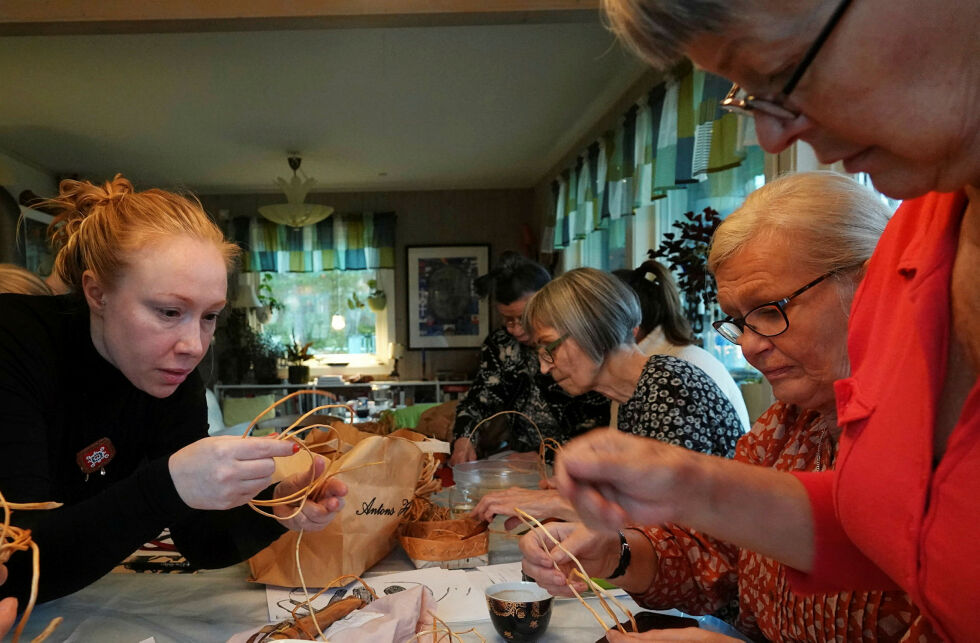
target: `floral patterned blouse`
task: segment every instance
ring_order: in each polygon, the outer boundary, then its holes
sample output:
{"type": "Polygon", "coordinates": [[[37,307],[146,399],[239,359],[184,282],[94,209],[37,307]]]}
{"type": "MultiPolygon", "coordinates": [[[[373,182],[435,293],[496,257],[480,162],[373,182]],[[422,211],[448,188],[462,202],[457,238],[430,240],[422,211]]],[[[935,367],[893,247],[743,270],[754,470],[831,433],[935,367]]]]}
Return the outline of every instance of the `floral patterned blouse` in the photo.
{"type": "MultiPolygon", "coordinates": [[[[639,604],[649,609],[676,608],[691,614],[709,614],[724,608],[737,598],[738,613],[734,626],[753,640],[788,641],[881,641],[928,642],[940,640],[914,605],[901,591],[871,592],[849,591],[831,595],[796,595],[790,590],[783,565],[763,556],[734,547],[692,530],[670,525],[663,528],[643,528],[659,558],[659,573],[648,591],[632,595],[639,604]]],[[[758,419],[751,431],[739,440],[734,459],[786,471],[814,471],[819,461],[823,467],[832,468],[835,451],[834,443],[816,412],[777,402],[758,419]]]]}
{"type": "MultiPolygon", "coordinates": [[[[479,369],[474,381],[457,408],[453,439],[468,435],[481,420],[503,410],[516,410],[530,417],[538,427],[542,435],[564,443],[580,433],[609,424],[610,400],[593,391],[580,396],[570,396],[549,376],[541,374],[536,351],[513,338],[504,328],[490,333],[482,345],[479,369]]],[[[518,416],[514,416],[511,448],[518,451],[536,451],[541,443],[536,431],[518,416]]]]}
{"type": "Polygon", "coordinates": [[[743,425],[734,407],[715,382],[703,371],[689,362],[667,355],[652,355],[646,364],[631,398],[619,408],[618,429],[638,435],[650,437],[672,444],[713,455],[731,457],[738,439],[745,434],[743,425]]]}

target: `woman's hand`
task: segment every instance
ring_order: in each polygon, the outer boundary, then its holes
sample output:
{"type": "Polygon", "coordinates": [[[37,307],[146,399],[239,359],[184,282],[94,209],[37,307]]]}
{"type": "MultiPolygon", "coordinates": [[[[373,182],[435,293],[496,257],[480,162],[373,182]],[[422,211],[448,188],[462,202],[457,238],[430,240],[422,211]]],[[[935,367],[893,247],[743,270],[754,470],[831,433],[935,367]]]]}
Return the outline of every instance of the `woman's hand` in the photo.
{"type": "Polygon", "coordinates": [[[169,459],[169,470],[177,491],[183,501],[192,508],[210,510],[224,510],[245,504],[271,483],[275,467],[274,458],[292,455],[297,447],[290,441],[266,437],[260,438],[240,438],[232,436],[216,436],[202,439],[190,444],[171,455],[169,459]]]}
{"type": "Polygon", "coordinates": [[[606,637],[609,643],[626,643],[640,641],[644,642],[667,641],[675,641],[717,643],[731,642],[740,640],[722,634],[699,628],[692,627],[690,628],[683,628],[660,630],[651,630],[641,633],[633,633],[623,634],[614,629],[606,633],[606,637]]]}
{"type": "Polygon", "coordinates": [[[698,454],[662,442],[609,429],[599,429],[570,441],[557,457],[555,481],[562,496],[568,499],[586,524],[598,529],[619,529],[627,523],[658,524],[678,521],[681,509],[686,502],[698,502],[702,499],[689,473],[697,462],[698,454]]]}
{"type": "Polygon", "coordinates": [[[562,498],[555,489],[536,490],[513,487],[509,489],[490,492],[483,496],[470,514],[473,518],[490,523],[496,514],[510,516],[505,522],[505,529],[510,530],[521,524],[521,520],[517,516],[516,507],[540,520],[555,518],[562,520],[576,520],[576,515],[570,503],[562,498]]]}
{"type": "MultiPolygon", "coordinates": [[[[17,598],[9,597],[4,599],[0,600],[0,640],[2,640],[15,623],[17,614],[17,598]]],[[[5,582],[7,575],[7,571],[4,565],[0,563],[0,586],[5,582]]]]}
{"type": "MultiPolygon", "coordinates": [[[[308,497],[300,513],[290,518],[298,504],[274,506],[274,512],[284,526],[294,531],[318,531],[326,527],[344,506],[343,496],[348,492],[347,486],[341,481],[335,478],[330,478],[324,482],[319,489],[308,497]]],[[[281,481],[274,490],[274,498],[284,497],[306,487],[311,480],[321,475],[326,466],[326,459],[316,454],[312,466],[312,471],[295,474],[281,481]]]]}
{"type": "Polygon", "coordinates": [[[471,440],[466,437],[461,437],[456,439],[453,445],[452,452],[448,462],[449,466],[453,466],[462,463],[477,460],[475,448],[471,440]]]}
{"type": "MultiPolygon", "coordinates": [[[[620,541],[617,533],[592,531],[580,523],[549,523],[546,527],[548,531],[567,550],[578,559],[590,577],[603,577],[614,572],[618,564],[620,553],[620,541]]],[[[568,579],[573,570],[578,568],[569,556],[545,535],[539,532],[541,528],[536,528],[520,538],[519,546],[523,555],[522,571],[553,595],[573,596],[568,579]],[[555,569],[553,562],[558,564],[560,572],[555,569]]],[[[586,590],[586,584],[575,574],[570,582],[577,592],[586,590]]]]}

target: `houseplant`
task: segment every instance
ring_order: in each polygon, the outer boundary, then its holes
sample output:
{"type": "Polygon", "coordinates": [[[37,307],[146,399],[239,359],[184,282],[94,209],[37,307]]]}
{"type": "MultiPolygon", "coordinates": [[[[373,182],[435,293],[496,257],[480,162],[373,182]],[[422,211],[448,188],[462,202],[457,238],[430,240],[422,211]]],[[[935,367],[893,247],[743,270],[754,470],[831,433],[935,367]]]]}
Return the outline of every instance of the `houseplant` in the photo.
{"type": "Polygon", "coordinates": [[[271,336],[262,331],[253,334],[247,348],[254,372],[256,383],[261,384],[279,384],[281,380],[278,369],[280,359],[283,355],[283,346],[271,336]]]}
{"type": "Polygon", "coordinates": [[[718,212],[707,206],[702,212],[696,214],[692,211],[684,212],[685,220],[674,222],[672,227],[677,228],[679,233],[670,232],[663,234],[663,240],[657,249],[648,251],[648,258],[653,259],[663,258],[669,263],[669,267],[677,277],[677,284],[684,297],[685,312],[694,332],[699,333],[704,330],[703,316],[717,301],[717,287],[713,277],[707,270],[707,259],[711,238],[722,220],[718,212]]]}
{"type": "Polygon", "coordinates": [[[288,381],[292,384],[305,384],[309,382],[310,378],[310,368],[305,362],[315,357],[310,351],[313,342],[301,344],[292,337],[292,342],[286,346],[286,360],[288,364],[288,381]]]}
{"type": "Polygon", "coordinates": [[[353,293],[348,300],[348,307],[352,310],[356,308],[363,308],[366,304],[371,311],[376,312],[380,312],[384,310],[387,302],[386,293],[378,285],[377,280],[373,279],[367,281],[369,292],[365,299],[362,300],[357,293],[353,293]]]}

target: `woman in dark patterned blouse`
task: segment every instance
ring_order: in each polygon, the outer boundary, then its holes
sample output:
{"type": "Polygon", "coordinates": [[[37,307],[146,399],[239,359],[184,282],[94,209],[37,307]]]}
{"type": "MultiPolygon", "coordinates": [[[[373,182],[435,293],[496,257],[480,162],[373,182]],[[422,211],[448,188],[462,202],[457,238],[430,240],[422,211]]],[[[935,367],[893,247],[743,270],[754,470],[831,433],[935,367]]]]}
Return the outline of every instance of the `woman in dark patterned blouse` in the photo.
{"type": "MultiPolygon", "coordinates": [[[[526,305],[523,323],[531,332],[537,346],[541,372],[548,375],[570,395],[597,392],[620,404],[618,429],[716,456],[732,457],[736,442],[745,430],[734,407],[712,378],[689,362],[665,355],[647,356],[637,347],[633,331],[641,322],[640,306],[635,292],[614,275],[590,268],[578,268],[558,277],[538,292],[526,305]]],[[[513,515],[516,505],[539,518],[574,518],[571,507],[552,490],[542,491],[512,489],[485,495],[472,513],[488,521],[496,514],[513,515]]],[[[507,524],[508,528],[517,523],[513,517],[507,524]]]]}
{"type": "MultiPolygon", "coordinates": [[[[454,427],[454,442],[450,465],[477,459],[477,452],[469,436],[480,421],[502,410],[518,410],[531,418],[542,435],[562,443],[582,432],[609,423],[609,400],[596,393],[572,396],[567,393],[550,378],[540,372],[536,351],[532,346],[531,336],[522,324],[524,308],[533,295],[550,281],[550,275],[544,267],[513,252],[505,252],[500,257],[496,268],[475,281],[474,287],[481,297],[491,294],[505,326],[489,334],[482,347],[478,373],[466,396],[458,405],[454,427]]],[[[509,448],[525,452],[536,451],[540,442],[538,434],[521,418],[513,423],[509,448]]]]}

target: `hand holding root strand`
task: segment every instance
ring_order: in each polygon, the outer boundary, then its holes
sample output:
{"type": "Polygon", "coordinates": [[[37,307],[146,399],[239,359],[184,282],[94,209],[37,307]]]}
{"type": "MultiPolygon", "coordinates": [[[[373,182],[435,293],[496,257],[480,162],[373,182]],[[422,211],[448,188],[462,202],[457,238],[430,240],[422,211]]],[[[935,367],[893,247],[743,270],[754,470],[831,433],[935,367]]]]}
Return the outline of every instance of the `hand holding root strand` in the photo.
{"type": "MultiPolygon", "coordinates": [[[[522,571],[555,596],[573,596],[569,583],[580,593],[587,588],[583,580],[570,580],[576,577],[571,572],[577,568],[569,556],[556,545],[549,552],[541,545],[550,541],[541,538],[532,531],[520,537],[519,546],[523,555],[522,571]],[[555,570],[555,563],[562,572],[555,570]]],[[[579,559],[588,574],[593,577],[602,577],[614,571],[618,563],[620,548],[618,535],[614,533],[594,531],[579,523],[549,523],[547,527],[552,536],[569,552],[579,559]]]]}
{"type": "Polygon", "coordinates": [[[274,458],[292,455],[295,450],[293,443],[272,438],[238,438],[230,436],[217,436],[201,439],[186,446],[171,455],[168,462],[170,473],[177,491],[183,501],[193,509],[222,510],[244,505],[271,483],[275,467],[274,458]]]}
{"type": "MultiPolygon", "coordinates": [[[[348,492],[347,486],[340,480],[335,478],[328,478],[310,495],[302,505],[302,509],[297,513],[298,503],[291,505],[277,505],[272,509],[283,525],[294,531],[318,531],[326,527],[344,506],[343,496],[348,492]]],[[[311,480],[320,477],[328,464],[324,456],[316,455],[312,464],[312,471],[295,474],[281,481],[275,488],[274,498],[278,499],[291,495],[307,486],[311,480]]]]}
{"type": "Polygon", "coordinates": [[[701,460],[708,457],[658,441],[608,429],[599,429],[570,441],[557,457],[555,481],[561,494],[571,502],[584,523],[596,530],[618,530],[628,523],[657,524],[680,521],[680,511],[687,504],[695,505],[703,500],[689,474],[701,460]]]}

